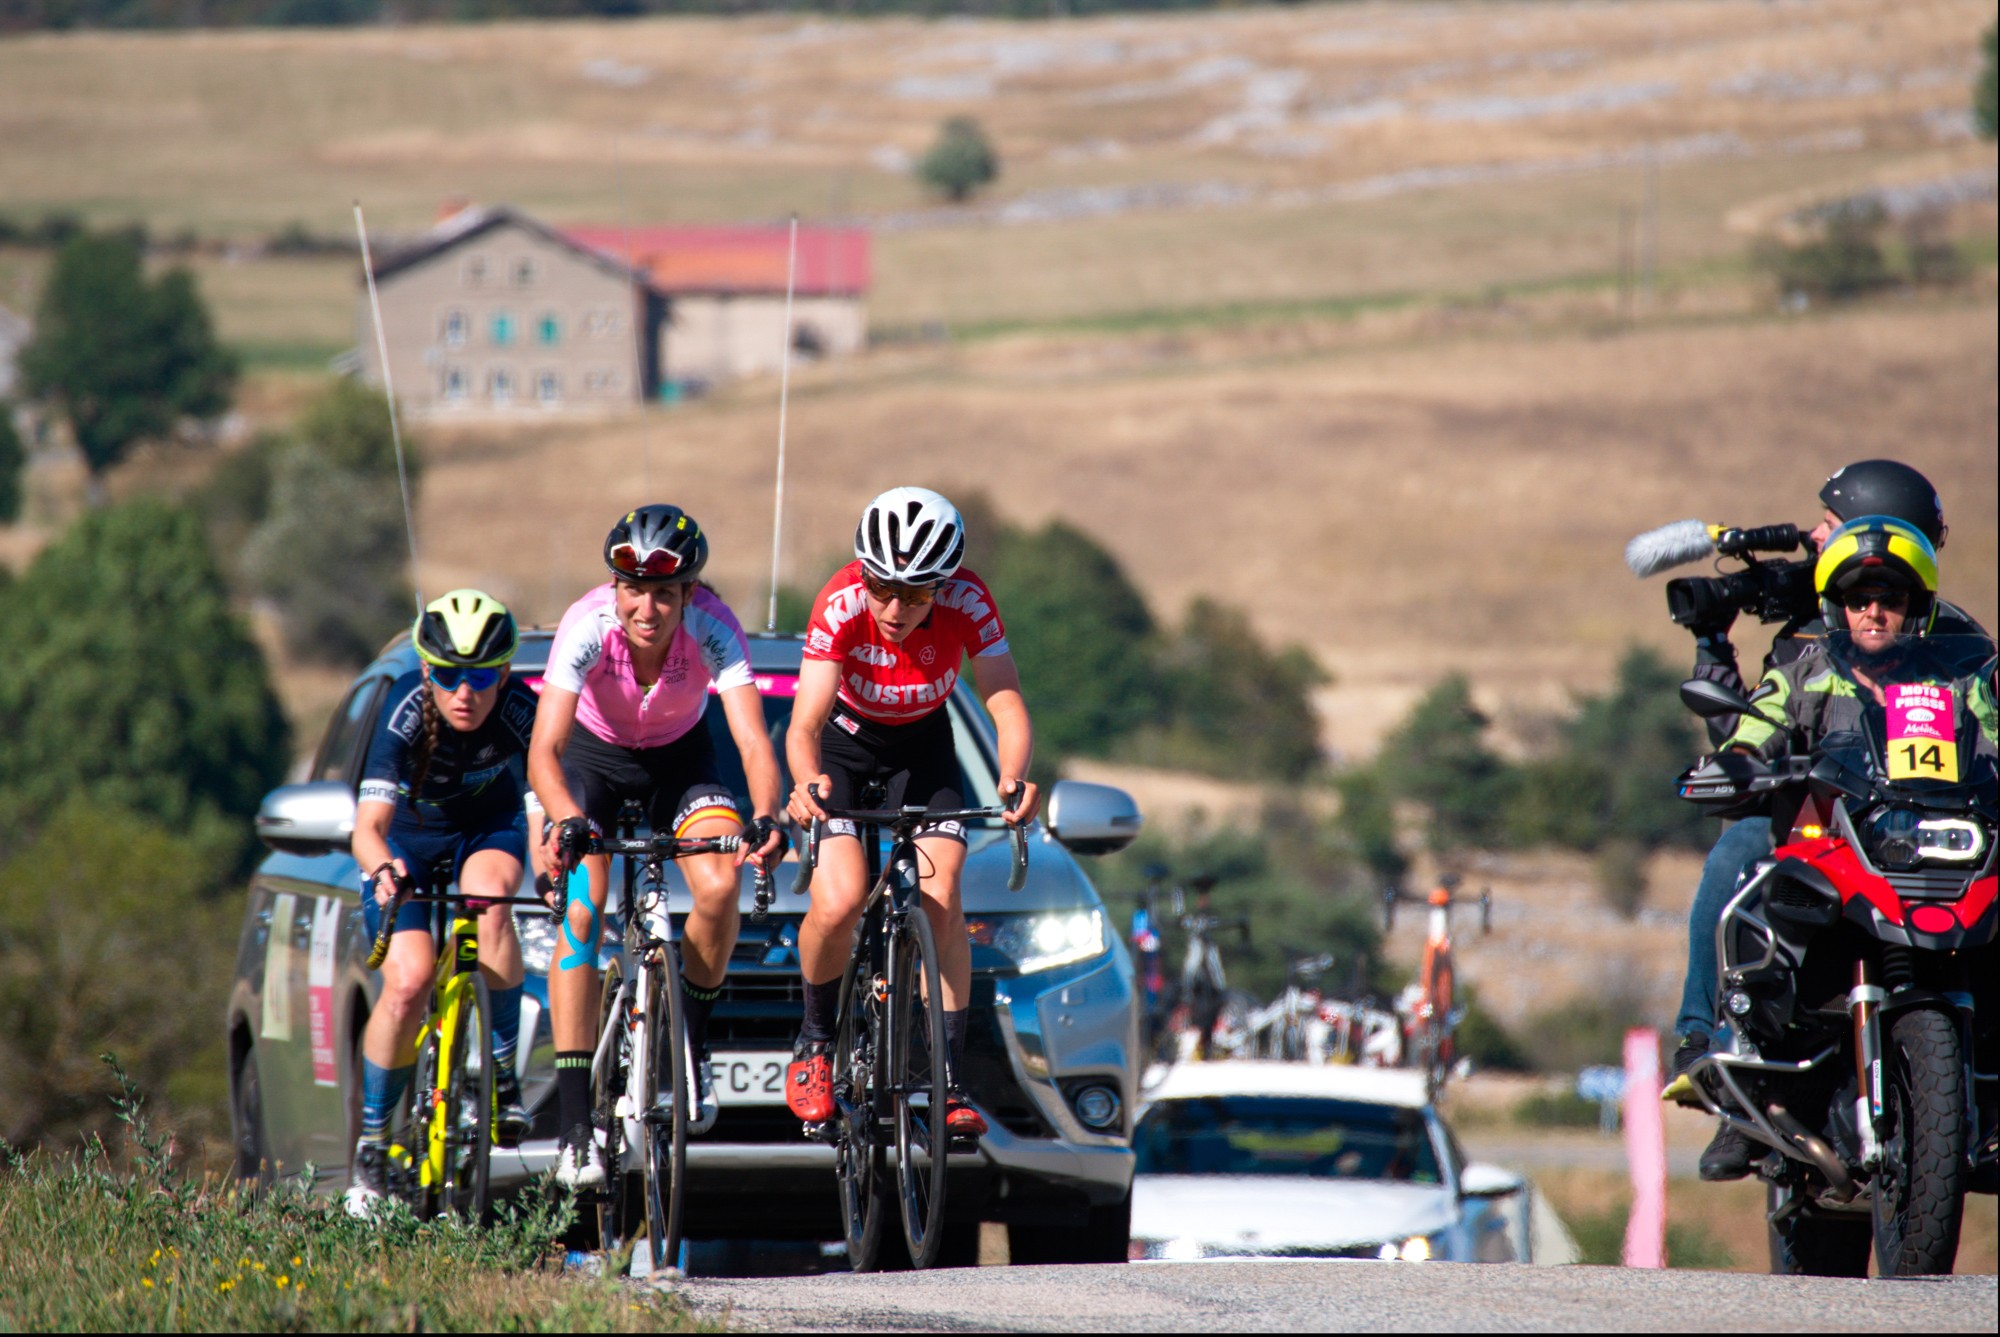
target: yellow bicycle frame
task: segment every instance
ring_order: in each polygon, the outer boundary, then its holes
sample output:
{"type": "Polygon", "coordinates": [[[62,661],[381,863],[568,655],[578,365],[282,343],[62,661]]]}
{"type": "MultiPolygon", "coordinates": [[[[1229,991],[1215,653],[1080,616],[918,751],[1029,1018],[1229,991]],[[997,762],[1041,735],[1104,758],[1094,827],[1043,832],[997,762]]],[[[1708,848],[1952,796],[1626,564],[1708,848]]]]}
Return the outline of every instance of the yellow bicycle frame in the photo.
{"type": "Polygon", "coordinates": [[[444,1177],[445,1159],[453,1112],[448,1108],[446,1094],[451,1085],[451,1062],[459,1032],[465,1024],[478,967],[478,944],[477,917],[461,912],[454,915],[438,959],[432,995],[432,1007],[416,1040],[420,1052],[427,1036],[436,1033],[438,1062],[429,1096],[430,1113],[425,1132],[425,1156],[418,1168],[418,1183],[427,1191],[440,1188],[444,1177]]]}

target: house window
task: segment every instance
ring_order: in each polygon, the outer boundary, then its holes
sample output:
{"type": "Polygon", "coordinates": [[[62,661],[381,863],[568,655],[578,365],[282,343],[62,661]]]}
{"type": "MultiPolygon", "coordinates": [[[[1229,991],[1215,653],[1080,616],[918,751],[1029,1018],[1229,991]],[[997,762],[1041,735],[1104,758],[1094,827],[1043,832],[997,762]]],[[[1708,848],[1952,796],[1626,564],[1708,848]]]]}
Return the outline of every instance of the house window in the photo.
{"type": "Polygon", "coordinates": [[[490,341],[496,346],[508,346],[514,337],[514,326],[510,312],[494,312],[490,320],[490,341]]]}
{"type": "Polygon", "coordinates": [[[559,373],[545,370],[538,373],[536,377],[536,397],[543,406],[553,407],[559,405],[562,399],[562,383],[559,373]]]}
{"type": "Polygon", "coordinates": [[[487,384],[488,397],[493,404],[503,406],[512,403],[514,385],[511,370],[504,368],[495,368],[488,372],[487,384]]]}
{"type": "Polygon", "coordinates": [[[593,308],[585,314],[583,332],[585,338],[599,340],[616,337],[620,328],[620,321],[615,311],[603,308],[593,308]]]}
{"type": "Polygon", "coordinates": [[[477,289],[484,286],[487,282],[489,269],[487,256],[478,254],[466,256],[462,265],[462,280],[465,287],[477,289]]]}
{"type": "Polygon", "coordinates": [[[560,318],[554,313],[545,313],[537,323],[537,336],[540,343],[545,346],[556,346],[560,341],[560,318]]]}
{"type": "Polygon", "coordinates": [[[441,374],[441,398],[448,402],[463,402],[467,396],[469,388],[467,375],[464,367],[452,365],[444,368],[441,374]]]}
{"type": "Polygon", "coordinates": [[[468,339],[471,321],[463,310],[451,310],[445,313],[442,322],[442,341],[447,347],[458,348],[465,346],[468,339]]]}
{"type": "Polygon", "coordinates": [[[525,288],[533,285],[537,275],[536,261],[531,257],[521,257],[514,262],[513,271],[513,282],[516,287],[525,288]]]}
{"type": "Polygon", "coordinates": [[[619,388],[619,374],[615,369],[597,368],[587,372],[585,379],[585,391],[587,395],[598,396],[616,395],[619,388]]]}

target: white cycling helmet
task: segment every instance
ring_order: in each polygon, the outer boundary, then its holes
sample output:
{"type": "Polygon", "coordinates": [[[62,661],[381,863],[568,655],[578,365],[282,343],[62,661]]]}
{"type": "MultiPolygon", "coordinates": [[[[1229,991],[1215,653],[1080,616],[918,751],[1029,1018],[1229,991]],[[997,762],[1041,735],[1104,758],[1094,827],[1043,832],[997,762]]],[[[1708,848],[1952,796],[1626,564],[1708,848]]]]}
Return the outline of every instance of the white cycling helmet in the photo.
{"type": "Polygon", "coordinates": [[[958,510],[942,495],[921,487],[897,487],[878,495],[865,509],[855,532],[854,552],[866,570],[880,580],[919,585],[937,584],[955,574],[962,560],[965,546],[964,525],[958,510]]]}

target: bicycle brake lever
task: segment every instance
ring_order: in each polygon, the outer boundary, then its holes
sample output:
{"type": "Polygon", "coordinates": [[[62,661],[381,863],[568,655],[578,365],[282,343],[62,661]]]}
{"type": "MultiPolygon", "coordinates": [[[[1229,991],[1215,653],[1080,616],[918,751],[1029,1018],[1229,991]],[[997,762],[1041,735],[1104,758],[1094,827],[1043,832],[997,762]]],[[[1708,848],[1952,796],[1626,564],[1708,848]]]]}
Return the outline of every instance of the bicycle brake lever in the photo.
{"type": "Polygon", "coordinates": [[[1010,826],[1010,835],[1012,847],[1012,858],[1006,890],[1015,894],[1024,888],[1027,870],[1027,843],[1025,822],[1010,826]]]}
{"type": "Polygon", "coordinates": [[[753,907],[750,918],[753,923],[761,924],[765,921],[774,893],[774,878],[768,870],[760,868],[756,873],[754,880],[753,907]]]}
{"type": "Polygon", "coordinates": [[[808,893],[817,858],[817,849],[822,831],[822,821],[815,817],[806,829],[799,853],[798,868],[792,890],[794,895],[804,895],[808,893]]]}

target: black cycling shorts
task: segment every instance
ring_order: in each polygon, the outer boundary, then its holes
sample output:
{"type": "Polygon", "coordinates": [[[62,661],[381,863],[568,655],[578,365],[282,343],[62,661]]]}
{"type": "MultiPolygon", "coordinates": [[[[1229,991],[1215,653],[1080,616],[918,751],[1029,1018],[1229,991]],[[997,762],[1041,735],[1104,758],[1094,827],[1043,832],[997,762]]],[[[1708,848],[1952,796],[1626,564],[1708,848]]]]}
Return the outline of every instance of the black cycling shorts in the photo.
{"type": "Polygon", "coordinates": [[[573,729],[561,758],[564,779],[595,833],[614,833],[621,806],[629,799],[641,803],[647,825],[655,833],[682,834],[693,821],[711,816],[725,816],[742,821],[732,793],[720,781],[708,730],[700,723],[673,743],[651,748],[629,748],[606,742],[580,726],[573,729]]]}
{"type": "MultiPolygon", "coordinates": [[[[914,722],[894,726],[867,720],[837,702],[821,735],[821,765],[831,781],[831,793],[821,801],[829,808],[894,807],[916,804],[938,811],[965,808],[953,729],[947,709],[941,708],[914,722]],[[887,785],[881,801],[863,803],[863,789],[876,780],[887,785]]],[[[917,831],[918,836],[967,842],[962,821],[927,823],[917,831]]],[[[854,822],[833,819],[826,824],[827,835],[859,836],[854,822]]]]}

